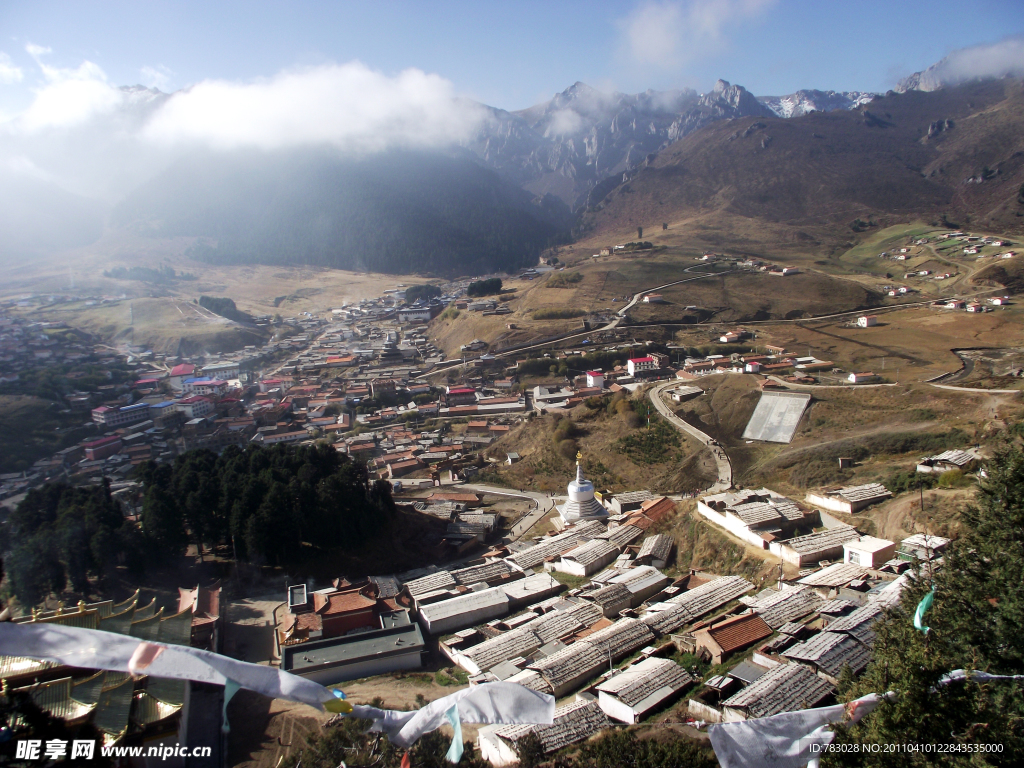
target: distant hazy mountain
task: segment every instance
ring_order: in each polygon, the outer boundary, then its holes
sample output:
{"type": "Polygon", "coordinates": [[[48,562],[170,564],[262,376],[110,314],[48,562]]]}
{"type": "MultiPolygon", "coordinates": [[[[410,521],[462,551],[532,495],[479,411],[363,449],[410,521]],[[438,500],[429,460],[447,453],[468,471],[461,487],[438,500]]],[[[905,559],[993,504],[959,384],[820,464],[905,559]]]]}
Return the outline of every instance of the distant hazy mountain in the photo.
{"type": "Polygon", "coordinates": [[[514,269],[535,263],[542,248],[565,239],[571,226],[569,208],[553,197],[537,199],[475,161],[434,153],[390,152],[354,159],[327,148],[284,151],[197,152],[178,162],[126,198],[113,212],[111,224],[159,237],[183,235],[204,238],[194,247],[193,256],[214,263],[306,264],[397,273],[471,274],[514,269]]]}
{"type": "Polygon", "coordinates": [[[785,118],[798,117],[813,112],[824,112],[842,109],[849,110],[870,102],[877,94],[866,92],[845,92],[810,90],[801,90],[789,95],[777,97],[758,97],[758,101],[768,107],[776,116],[785,118]]]}

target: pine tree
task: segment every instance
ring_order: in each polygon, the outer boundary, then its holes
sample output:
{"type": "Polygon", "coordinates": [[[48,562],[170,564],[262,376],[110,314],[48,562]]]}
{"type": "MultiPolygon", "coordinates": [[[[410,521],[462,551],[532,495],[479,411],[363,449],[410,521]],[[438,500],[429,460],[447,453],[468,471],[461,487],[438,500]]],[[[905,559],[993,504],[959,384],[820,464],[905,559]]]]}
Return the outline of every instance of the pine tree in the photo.
{"type": "MultiPolygon", "coordinates": [[[[838,730],[837,741],[876,745],[895,743],[918,744],[1000,745],[1001,751],[944,753],[922,752],[899,755],[899,765],[1017,765],[1024,754],[1024,685],[1019,681],[936,683],[952,669],[979,670],[996,674],[1024,674],[1024,453],[1010,450],[995,457],[987,466],[988,479],[982,483],[976,502],[962,512],[965,534],[951,543],[932,579],[927,566],[904,592],[901,602],[875,626],[874,658],[863,677],[845,690],[847,700],[871,692],[895,691],[898,695],[852,728],[838,730]],[[935,599],[923,622],[931,628],[927,635],[913,628],[912,619],[917,604],[934,585],[935,599]]],[[[883,766],[894,765],[892,753],[834,753],[822,764],[883,766]]]]}

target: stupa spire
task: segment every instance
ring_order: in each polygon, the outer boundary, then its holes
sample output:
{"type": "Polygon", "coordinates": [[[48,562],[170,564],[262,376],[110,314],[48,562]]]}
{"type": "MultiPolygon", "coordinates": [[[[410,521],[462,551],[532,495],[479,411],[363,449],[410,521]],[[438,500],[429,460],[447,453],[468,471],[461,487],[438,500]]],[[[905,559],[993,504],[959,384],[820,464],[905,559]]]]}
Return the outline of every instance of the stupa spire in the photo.
{"type": "Polygon", "coordinates": [[[577,483],[581,483],[585,481],[585,479],[581,463],[582,457],[582,452],[578,451],[576,458],[576,464],[577,468],[576,479],[577,483]]]}

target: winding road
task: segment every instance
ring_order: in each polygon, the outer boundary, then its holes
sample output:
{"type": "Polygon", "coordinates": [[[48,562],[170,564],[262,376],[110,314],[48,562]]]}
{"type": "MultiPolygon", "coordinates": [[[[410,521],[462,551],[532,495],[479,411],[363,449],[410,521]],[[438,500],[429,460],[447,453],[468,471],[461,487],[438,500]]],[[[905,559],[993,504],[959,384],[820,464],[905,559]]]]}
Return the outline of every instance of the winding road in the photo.
{"type": "Polygon", "coordinates": [[[671,424],[678,429],[697,439],[710,449],[716,461],[718,477],[715,483],[708,489],[707,493],[719,493],[731,488],[733,483],[731,462],[726,452],[712,437],[678,417],[663,399],[662,394],[668,389],[679,386],[679,381],[668,381],[654,386],[648,392],[648,397],[661,415],[671,424]]]}

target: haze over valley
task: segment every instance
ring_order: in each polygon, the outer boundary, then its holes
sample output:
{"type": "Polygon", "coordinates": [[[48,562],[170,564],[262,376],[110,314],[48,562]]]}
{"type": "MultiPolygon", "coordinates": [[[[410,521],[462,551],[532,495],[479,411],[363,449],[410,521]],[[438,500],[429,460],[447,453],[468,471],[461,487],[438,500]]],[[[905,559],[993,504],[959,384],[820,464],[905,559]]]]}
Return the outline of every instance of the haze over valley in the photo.
{"type": "Polygon", "coordinates": [[[567,0],[558,4],[309,2],[95,4],[55,2],[0,4],[0,317],[0,764],[100,763],[237,767],[687,768],[812,767],[1010,768],[1024,757],[1024,115],[1024,9],[1018,0],[817,3],[806,0],[567,0]]]}

